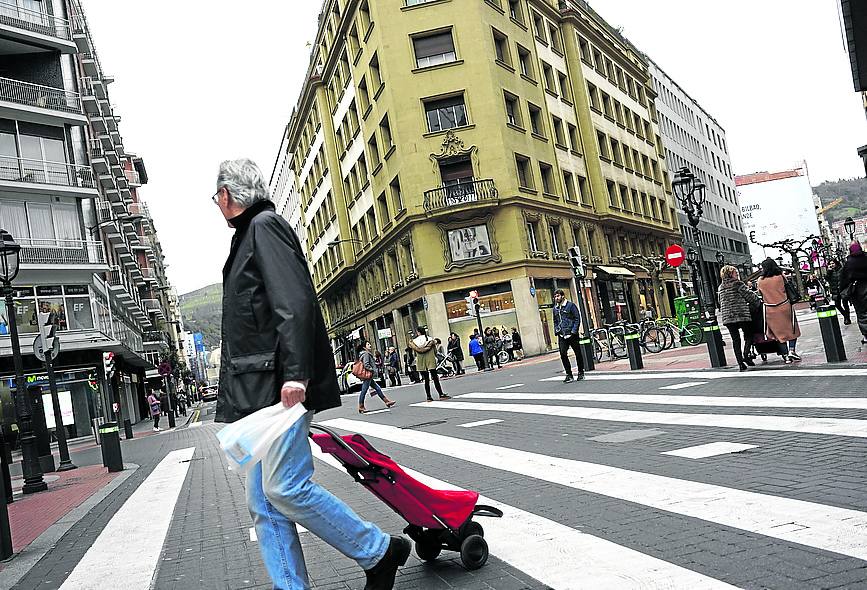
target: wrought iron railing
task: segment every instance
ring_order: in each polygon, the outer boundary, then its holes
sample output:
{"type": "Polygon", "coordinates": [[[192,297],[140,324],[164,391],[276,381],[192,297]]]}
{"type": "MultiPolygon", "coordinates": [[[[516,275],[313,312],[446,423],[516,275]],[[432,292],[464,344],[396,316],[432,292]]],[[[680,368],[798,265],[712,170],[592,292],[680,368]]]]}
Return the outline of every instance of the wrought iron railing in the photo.
{"type": "Polygon", "coordinates": [[[71,40],[70,24],[67,20],[38,11],[28,9],[17,5],[13,0],[2,0],[0,4],[0,24],[6,25],[65,40],[71,40]]]}
{"type": "Polygon", "coordinates": [[[77,92],[69,91],[62,88],[57,88],[0,77],[0,100],[7,101],[19,104],[73,113],[82,113],[81,97],[77,92]]]}
{"type": "Polygon", "coordinates": [[[85,188],[95,188],[94,178],[92,170],[89,166],[78,165],[60,162],[52,162],[20,158],[9,156],[0,156],[0,181],[5,181],[85,188]]]}
{"type": "Polygon", "coordinates": [[[481,201],[497,200],[498,192],[492,179],[479,179],[435,188],[424,193],[424,209],[429,212],[481,201]]]}
{"type": "Polygon", "coordinates": [[[96,241],[45,239],[22,239],[17,240],[22,247],[20,258],[21,264],[48,265],[101,265],[106,264],[106,254],[102,243],[96,241]]]}

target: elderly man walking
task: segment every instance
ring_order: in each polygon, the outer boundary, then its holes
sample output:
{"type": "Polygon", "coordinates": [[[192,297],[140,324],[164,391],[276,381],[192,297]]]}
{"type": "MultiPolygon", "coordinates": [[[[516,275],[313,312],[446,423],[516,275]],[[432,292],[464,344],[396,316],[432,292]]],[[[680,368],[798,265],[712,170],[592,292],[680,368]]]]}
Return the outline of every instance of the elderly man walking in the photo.
{"type": "Polygon", "coordinates": [[[229,255],[223,270],[222,361],[215,421],[231,422],[281,401],[288,408],[300,403],[309,411],[271,447],[265,459],[250,471],[246,481],[248,506],[254,523],[265,565],[276,589],[303,589],[310,588],[296,522],[357,562],[367,575],[366,590],[392,590],[397,569],[407,561],[411,546],[407,538],[387,535],[374,524],[361,520],[347,505],[311,480],[314,468],[308,433],[314,413],[341,405],[330,344],[300,242],[286,221],[275,213],[262,172],[250,159],[222,162],[213,199],[234,232],[229,255]]]}

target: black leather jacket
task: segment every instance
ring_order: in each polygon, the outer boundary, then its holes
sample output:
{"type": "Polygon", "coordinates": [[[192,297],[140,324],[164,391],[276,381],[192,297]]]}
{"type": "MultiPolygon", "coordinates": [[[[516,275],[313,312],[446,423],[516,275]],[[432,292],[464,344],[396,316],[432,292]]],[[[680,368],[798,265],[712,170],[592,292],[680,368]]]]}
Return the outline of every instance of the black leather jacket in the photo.
{"type": "Polygon", "coordinates": [[[340,400],[332,352],[325,325],[299,240],[287,222],[275,213],[273,203],[262,200],[231,221],[236,230],[223,274],[221,369],[215,421],[232,422],[260,409],[279,402],[283,382],[309,380],[304,407],[318,411],[340,406],[340,400]]]}

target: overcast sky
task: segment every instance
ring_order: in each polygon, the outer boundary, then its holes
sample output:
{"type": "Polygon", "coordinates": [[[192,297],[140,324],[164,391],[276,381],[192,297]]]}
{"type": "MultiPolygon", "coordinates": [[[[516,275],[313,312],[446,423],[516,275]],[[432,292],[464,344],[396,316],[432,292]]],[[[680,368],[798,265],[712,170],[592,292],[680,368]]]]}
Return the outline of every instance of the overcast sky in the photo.
{"type": "MultiPolygon", "coordinates": [[[[143,157],[151,180],[140,192],[152,212],[169,265],[169,278],[181,294],[218,281],[232,233],[211,201],[220,160],[247,156],[257,161],[269,178],[283,129],[295,104],[309,60],[309,43],[314,39],[320,0],[223,2],[185,2],[162,0],[123,4],[113,0],[83,0],[102,66],[116,79],[108,91],[122,118],[120,127],[126,149],[143,157]]],[[[649,55],[725,127],[735,174],[784,168],[806,159],[813,183],[863,175],[864,169],[855,150],[867,142],[867,119],[853,83],[838,16],[838,0],[814,0],[794,3],[787,0],[737,0],[715,3],[686,0],[597,0],[590,5],[649,55]]]]}

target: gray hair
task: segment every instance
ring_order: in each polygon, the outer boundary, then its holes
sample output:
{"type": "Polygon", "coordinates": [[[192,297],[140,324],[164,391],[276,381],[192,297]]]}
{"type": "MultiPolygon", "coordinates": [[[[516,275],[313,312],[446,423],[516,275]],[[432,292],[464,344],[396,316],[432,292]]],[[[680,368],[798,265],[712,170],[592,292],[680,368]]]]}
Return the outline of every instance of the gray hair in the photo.
{"type": "Polygon", "coordinates": [[[228,190],[231,200],[240,206],[247,208],[259,201],[270,200],[270,195],[268,187],[263,175],[256,163],[249,159],[244,158],[235,160],[226,160],[220,164],[217,182],[218,190],[224,187],[228,190]]]}

